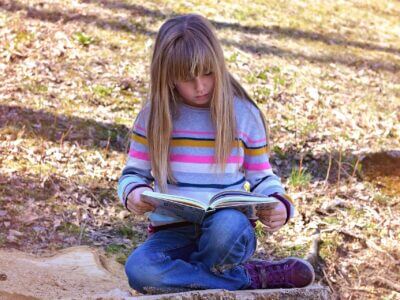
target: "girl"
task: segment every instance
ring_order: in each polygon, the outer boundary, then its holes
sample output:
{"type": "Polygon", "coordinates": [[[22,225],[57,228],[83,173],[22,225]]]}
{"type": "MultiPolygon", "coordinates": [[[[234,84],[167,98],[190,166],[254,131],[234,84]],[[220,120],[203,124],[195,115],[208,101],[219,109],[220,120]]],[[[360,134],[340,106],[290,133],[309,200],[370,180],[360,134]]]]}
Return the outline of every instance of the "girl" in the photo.
{"type": "Polygon", "coordinates": [[[314,273],[310,264],[298,258],[288,258],[277,262],[259,261],[249,261],[256,248],[256,238],[253,224],[239,210],[229,209],[220,210],[210,216],[200,225],[188,223],[142,201],[139,196],[143,191],[155,189],[156,191],[202,199],[206,203],[216,193],[224,189],[245,189],[245,183],[251,185],[249,190],[278,198],[281,202],[274,209],[258,212],[259,219],[271,231],[275,231],[285,224],[293,214],[294,207],[285,193],[279,179],[272,171],[268,158],[266,126],[263,115],[242,87],[231,75],[225,66],[222,48],[209,21],[198,15],[190,14],[169,19],[161,26],[155,42],[151,65],[151,81],[150,100],[139,113],[134,124],[128,160],[118,184],[118,196],[128,209],[138,215],[146,213],[150,220],[148,239],[131,254],[126,263],[125,270],[131,287],[142,293],[173,292],[197,289],[247,289],[303,287],[313,283],[314,273]]]}

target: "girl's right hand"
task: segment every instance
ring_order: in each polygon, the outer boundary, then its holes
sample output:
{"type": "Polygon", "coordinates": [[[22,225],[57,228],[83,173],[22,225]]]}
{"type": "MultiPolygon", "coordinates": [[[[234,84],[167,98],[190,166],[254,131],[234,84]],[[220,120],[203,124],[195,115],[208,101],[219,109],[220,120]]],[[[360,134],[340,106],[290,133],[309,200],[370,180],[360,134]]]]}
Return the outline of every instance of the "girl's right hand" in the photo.
{"type": "Polygon", "coordinates": [[[127,200],[127,208],[131,211],[135,213],[135,214],[142,215],[147,212],[153,211],[155,208],[154,206],[148,203],[141,200],[140,195],[145,191],[152,191],[150,188],[146,187],[140,187],[129,193],[127,200]]]}

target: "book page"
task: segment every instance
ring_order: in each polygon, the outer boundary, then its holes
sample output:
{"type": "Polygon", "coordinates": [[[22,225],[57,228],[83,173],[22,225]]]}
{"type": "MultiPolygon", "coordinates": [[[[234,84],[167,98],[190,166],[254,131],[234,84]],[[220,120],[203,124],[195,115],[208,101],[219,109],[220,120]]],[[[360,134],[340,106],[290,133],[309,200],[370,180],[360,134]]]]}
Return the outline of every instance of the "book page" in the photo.
{"type": "Polygon", "coordinates": [[[240,196],[228,195],[215,201],[210,205],[210,207],[215,208],[228,207],[232,206],[245,205],[255,205],[263,203],[268,203],[274,206],[280,201],[276,199],[276,198],[264,196],[250,196],[252,195],[240,196]]]}
{"type": "Polygon", "coordinates": [[[183,204],[181,205],[196,207],[201,208],[206,211],[207,207],[207,206],[202,203],[198,200],[193,198],[186,197],[174,195],[155,192],[150,191],[146,191],[141,194],[141,198],[145,201],[150,203],[156,206],[166,201],[172,203],[183,204]]]}

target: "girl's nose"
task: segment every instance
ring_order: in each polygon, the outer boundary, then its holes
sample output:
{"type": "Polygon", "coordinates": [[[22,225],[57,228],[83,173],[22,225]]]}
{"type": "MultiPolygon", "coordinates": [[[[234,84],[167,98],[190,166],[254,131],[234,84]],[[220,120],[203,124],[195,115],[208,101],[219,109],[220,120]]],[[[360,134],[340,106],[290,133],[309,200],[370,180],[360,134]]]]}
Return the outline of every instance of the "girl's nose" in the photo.
{"type": "Polygon", "coordinates": [[[204,89],[204,84],[203,80],[200,79],[202,78],[196,77],[195,80],[195,88],[197,92],[202,92],[204,89]]]}

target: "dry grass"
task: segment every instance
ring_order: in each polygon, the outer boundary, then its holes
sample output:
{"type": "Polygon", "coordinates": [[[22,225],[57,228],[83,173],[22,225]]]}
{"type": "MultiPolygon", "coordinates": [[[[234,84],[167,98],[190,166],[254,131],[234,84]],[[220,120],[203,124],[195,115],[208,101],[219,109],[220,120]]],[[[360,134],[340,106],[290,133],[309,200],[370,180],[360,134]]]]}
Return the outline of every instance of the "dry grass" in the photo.
{"type": "Polygon", "coordinates": [[[150,53],[156,31],[167,16],[198,11],[212,21],[222,42],[230,69],[264,109],[270,125],[275,155],[272,161],[298,204],[298,216],[290,225],[271,236],[260,235],[259,256],[307,255],[313,239],[318,236],[321,241],[320,254],[326,264],[320,264],[318,280],[330,286],[339,297],[345,299],[368,298],[396,299],[400,296],[398,288],[400,251],[399,195],[361,179],[359,159],[366,153],[400,148],[400,54],[399,24],[400,5],[399,1],[251,1],[198,1],[129,1],[93,0],[59,1],[4,1],[0,3],[0,125],[0,246],[39,252],[80,244],[98,245],[125,254],[143,239],[144,220],[128,217],[116,198],[116,184],[125,160],[125,135],[147,94],[150,53]],[[304,173],[291,171],[300,165],[304,173]]]}

